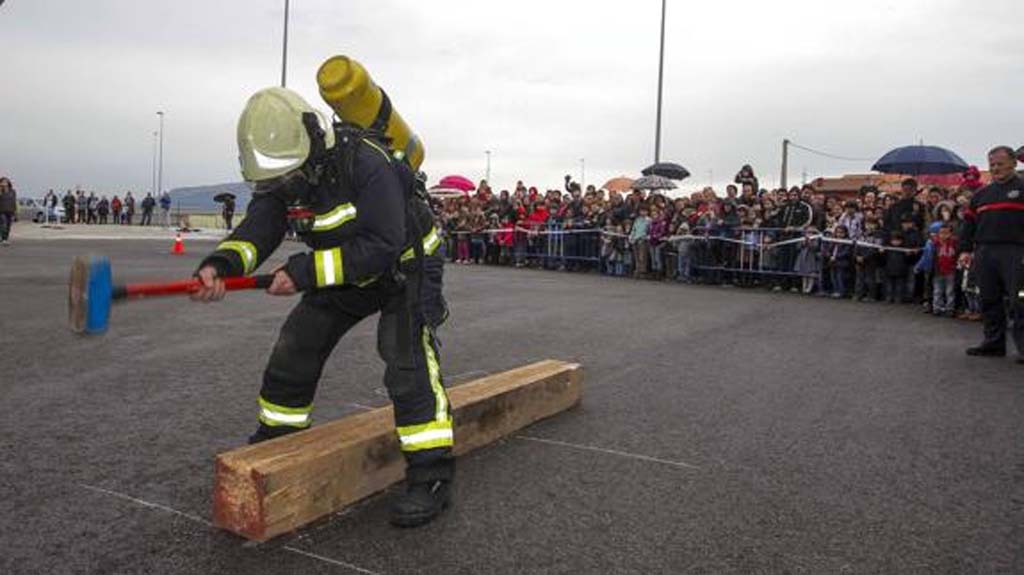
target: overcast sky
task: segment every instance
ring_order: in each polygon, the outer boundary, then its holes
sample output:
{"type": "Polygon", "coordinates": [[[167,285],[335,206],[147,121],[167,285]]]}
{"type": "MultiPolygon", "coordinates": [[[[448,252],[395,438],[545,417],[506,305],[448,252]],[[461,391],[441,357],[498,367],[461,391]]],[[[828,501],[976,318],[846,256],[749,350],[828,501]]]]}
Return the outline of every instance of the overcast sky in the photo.
{"type": "MultiPolygon", "coordinates": [[[[1024,20],[1019,0],[910,0],[838,2],[813,0],[683,2],[668,0],[662,159],[679,162],[693,172],[684,189],[730,180],[742,163],[752,163],[765,186],[778,184],[782,138],[843,156],[876,158],[894,146],[923,142],[950,147],[972,163],[984,163],[986,149],[997,143],[1024,145],[1024,20]]],[[[347,54],[363,63],[425,143],[431,182],[453,172],[480,179],[485,173],[485,150],[492,150],[492,181],[498,189],[513,186],[518,178],[538,187],[559,187],[566,172],[579,179],[583,157],[586,183],[600,184],[614,175],[634,175],[653,160],[660,1],[477,1],[292,0],[287,84],[325,111],[316,89],[315,70],[330,55],[347,54]]],[[[150,189],[156,110],[165,110],[164,188],[239,180],[234,125],[249,94],[280,81],[283,0],[7,0],[0,8],[2,94],[0,98],[0,171],[27,193],[77,186],[106,191],[150,189]]],[[[790,180],[868,170],[872,163],[831,160],[796,150],[790,158],[790,180]]]]}

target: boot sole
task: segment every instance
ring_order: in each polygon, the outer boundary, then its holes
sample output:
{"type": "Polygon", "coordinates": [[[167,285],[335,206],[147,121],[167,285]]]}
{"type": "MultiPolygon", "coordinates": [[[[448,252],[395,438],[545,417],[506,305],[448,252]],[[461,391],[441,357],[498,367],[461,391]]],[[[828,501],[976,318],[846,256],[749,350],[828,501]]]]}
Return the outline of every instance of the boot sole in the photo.
{"type": "Polygon", "coordinates": [[[389,523],[393,526],[400,528],[413,528],[422,526],[432,521],[439,516],[450,506],[450,502],[445,501],[439,510],[435,512],[412,515],[398,516],[389,518],[389,523]]]}

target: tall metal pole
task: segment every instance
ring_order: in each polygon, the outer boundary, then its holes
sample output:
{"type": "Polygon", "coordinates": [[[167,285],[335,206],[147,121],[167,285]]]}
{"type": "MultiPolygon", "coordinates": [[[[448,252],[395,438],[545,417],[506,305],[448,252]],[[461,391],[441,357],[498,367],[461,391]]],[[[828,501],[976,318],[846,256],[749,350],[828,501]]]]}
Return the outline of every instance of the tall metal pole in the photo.
{"type": "Polygon", "coordinates": [[[490,180],[491,176],[491,153],[490,149],[485,151],[486,157],[486,172],[485,179],[490,187],[490,183],[491,184],[490,180]]]}
{"type": "Polygon", "coordinates": [[[665,28],[666,0],[662,0],[661,34],[660,39],[659,66],[657,108],[656,131],[655,154],[655,163],[660,161],[661,122],[662,112],[663,71],[664,59],[665,28]]]}
{"type": "Polygon", "coordinates": [[[151,190],[155,195],[157,184],[157,162],[158,140],[158,132],[153,130],[152,134],[153,138],[152,153],[152,162],[151,185],[151,190]]]}
{"type": "Polygon", "coordinates": [[[163,153],[163,140],[164,118],[164,111],[158,111],[157,114],[159,117],[159,161],[158,166],[157,189],[157,194],[162,193],[163,153]]]}
{"type": "Polygon", "coordinates": [[[788,160],[788,149],[790,141],[788,139],[784,139],[782,149],[782,161],[780,183],[780,188],[784,190],[788,189],[787,184],[788,160]]]}
{"type": "Polygon", "coordinates": [[[283,39],[282,65],[281,74],[281,87],[286,87],[287,62],[288,42],[289,2],[289,0],[285,0],[284,22],[283,39]]]}
{"type": "Polygon", "coordinates": [[[585,158],[581,158],[580,161],[581,170],[580,185],[581,191],[586,189],[585,180],[585,158]]]}

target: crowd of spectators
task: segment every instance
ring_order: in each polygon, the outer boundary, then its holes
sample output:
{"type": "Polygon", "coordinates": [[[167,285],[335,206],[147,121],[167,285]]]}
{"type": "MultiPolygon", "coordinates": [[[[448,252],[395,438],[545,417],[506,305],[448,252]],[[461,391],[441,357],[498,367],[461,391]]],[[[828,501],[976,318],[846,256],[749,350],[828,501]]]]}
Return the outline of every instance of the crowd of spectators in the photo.
{"type": "Polygon", "coordinates": [[[156,199],[150,192],[138,202],[129,190],[122,197],[114,193],[111,198],[104,194],[98,195],[94,192],[86,192],[80,189],[73,192],[69,189],[62,195],[50,189],[43,198],[43,206],[47,211],[47,220],[58,220],[65,224],[108,225],[134,225],[136,214],[139,215],[138,225],[147,226],[152,225],[154,212],[158,206],[160,210],[160,223],[166,227],[170,225],[171,198],[166,191],[156,199]],[[58,218],[58,204],[63,210],[63,215],[58,218]]]}
{"type": "Polygon", "coordinates": [[[916,303],[932,314],[978,320],[977,293],[970,270],[959,267],[957,238],[971,194],[982,185],[979,171],[972,167],[955,188],[923,187],[913,178],[903,180],[900,193],[885,193],[874,187],[864,187],[853,197],[844,200],[817,192],[812,185],[774,190],[761,189],[751,166],[744,166],[722,196],[710,187],[674,199],[658,191],[608,191],[589,186],[585,189],[566,176],[564,189],[539,190],[519,182],[514,189],[493,193],[485,180],[467,196],[434,200],[439,225],[446,238],[446,255],[456,264],[484,264],[598,273],[644,279],[761,288],[869,302],[916,303]]]}

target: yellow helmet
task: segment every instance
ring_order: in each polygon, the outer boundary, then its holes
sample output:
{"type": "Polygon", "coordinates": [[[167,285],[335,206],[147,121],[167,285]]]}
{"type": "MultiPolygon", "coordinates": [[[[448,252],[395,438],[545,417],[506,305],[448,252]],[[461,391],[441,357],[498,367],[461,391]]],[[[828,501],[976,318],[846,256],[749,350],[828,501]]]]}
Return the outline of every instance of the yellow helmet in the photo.
{"type": "Polygon", "coordinates": [[[311,106],[298,94],[285,88],[273,87],[258,91],[249,99],[239,119],[237,131],[240,164],[244,181],[259,182],[279,177],[302,167],[306,162],[313,148],[310,139],[310,134],[303,121],[303,115],[307,113],[316,114],[324,133],[324,148],[332,148],[334,143],[334,133],[325,117],[311,106]]]}

